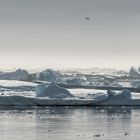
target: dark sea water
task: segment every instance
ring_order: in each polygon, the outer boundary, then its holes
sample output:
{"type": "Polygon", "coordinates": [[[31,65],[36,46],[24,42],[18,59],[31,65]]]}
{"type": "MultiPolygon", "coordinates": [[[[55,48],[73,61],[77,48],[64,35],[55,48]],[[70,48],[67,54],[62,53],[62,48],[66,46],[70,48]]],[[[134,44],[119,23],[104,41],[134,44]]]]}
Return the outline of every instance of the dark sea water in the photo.
{"type": "Polygon", "coordinates": [[[82,107],[77,107],[21,107],[0,107],[0,140],[97,140],[140,140],[140,107],[123,107],[125,106],[119,107],[82,107]]]}

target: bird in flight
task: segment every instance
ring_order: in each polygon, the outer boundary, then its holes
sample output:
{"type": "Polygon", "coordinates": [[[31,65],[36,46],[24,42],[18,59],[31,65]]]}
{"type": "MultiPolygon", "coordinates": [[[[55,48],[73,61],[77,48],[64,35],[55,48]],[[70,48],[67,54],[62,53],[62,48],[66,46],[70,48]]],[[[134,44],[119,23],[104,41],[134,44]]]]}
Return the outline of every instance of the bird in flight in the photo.
{"type": "Polygon", "coordinates": [[[90,20],[90,18],[88,17],[86,17],[85,20],[90,20]]]}

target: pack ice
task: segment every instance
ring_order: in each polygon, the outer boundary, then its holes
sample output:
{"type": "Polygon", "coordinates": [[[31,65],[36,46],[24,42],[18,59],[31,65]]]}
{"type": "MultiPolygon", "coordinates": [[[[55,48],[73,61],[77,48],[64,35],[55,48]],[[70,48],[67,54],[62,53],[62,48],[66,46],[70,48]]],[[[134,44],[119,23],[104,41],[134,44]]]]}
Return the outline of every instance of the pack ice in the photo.
{"type": "MultiPolygon", "coordinates": [[[[11,88],[16,89],[16,90],[21,87],[26,87],[24,88],[30,87],[35,88],[36,86],[36,94],[33,96],[19,96],[18,94],[13,96],[9,95],[1,95],[0,98],[0,105],[13,106],[38,106],[57,105],[102,105],[140,105],[140,99],[134,99],[132,98],[132,94],[129,90],[125,90],[118,92],[116,92],[109,90],[105,93],[101,92],[97,93],[90,93],[86,96],[81,97],[77,96],[76,96],[66,89],[59,86],[53,83],[49,85],[45,84],[40,84],[40,85],[28,82],[24,82],[20,81],[21,82],[15,81],[1,81],[0,84],[1,88],[6,88],[4,87],[11,88]]],[[[25,91],[28,92],[30,91],[25,91]]]]}

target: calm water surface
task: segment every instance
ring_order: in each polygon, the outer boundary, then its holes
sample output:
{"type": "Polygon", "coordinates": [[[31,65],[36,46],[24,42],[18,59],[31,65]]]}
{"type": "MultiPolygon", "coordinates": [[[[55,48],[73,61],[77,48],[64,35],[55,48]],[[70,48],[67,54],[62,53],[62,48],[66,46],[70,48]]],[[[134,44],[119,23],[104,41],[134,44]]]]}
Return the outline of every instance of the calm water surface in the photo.
{"type": "Polygon", "coordinates": [[[0,140],[97,140],[140,140],[140,107],[35,107],[31,108],[27,107],[0,107],[0,140]]]}

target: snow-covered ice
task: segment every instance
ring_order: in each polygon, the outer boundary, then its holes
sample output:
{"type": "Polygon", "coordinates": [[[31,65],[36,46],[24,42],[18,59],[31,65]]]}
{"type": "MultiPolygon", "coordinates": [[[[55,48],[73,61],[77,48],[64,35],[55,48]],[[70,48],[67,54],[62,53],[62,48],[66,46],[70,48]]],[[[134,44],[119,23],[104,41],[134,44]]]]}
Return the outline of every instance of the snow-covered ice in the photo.
{"type": "Polygon", "coordinates": [[[35,94],[36,86],[39,85],[31,82],[20,81],[14,80],[0,80],[0,94],[8,95],[12,96],[10,95],[15,95],[30,96],[35,96],[35,94]]]}
{"type": "Polygon", "coordinates": [[[19,87],[24,86],[28,86],[35,87],[37,84],[30,82],[21,81],[13,80],[0,80],[0,86],[5,87],[17,87],[21,86],[19,87]]]}

